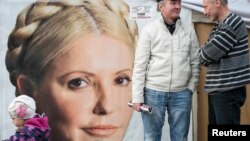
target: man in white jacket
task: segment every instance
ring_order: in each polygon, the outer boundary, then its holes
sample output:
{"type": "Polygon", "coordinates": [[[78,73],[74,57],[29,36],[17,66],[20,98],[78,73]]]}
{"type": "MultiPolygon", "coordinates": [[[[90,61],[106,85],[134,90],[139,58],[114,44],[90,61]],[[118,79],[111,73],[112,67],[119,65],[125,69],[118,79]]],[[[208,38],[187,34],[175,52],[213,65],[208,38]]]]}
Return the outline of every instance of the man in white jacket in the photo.
{"type": "Polygon", "coordinates": [[[198,41],[193,27],[184,25],[179,16],[181,9],[181,0],[157,0],[158,4],[158,8],[162,14],[159,18],[145,26],[141,32],[136,51],[134,68],[132,80],[132,98],[133,108],[137,111],[141,111],[142,104],[150,105],[153,109],[153,113],[149,114],[145,112],[141,112],[144,128],[144,141],[161,141],[162,128],[164,124],[165,112],[167,109],[168,117],[168,121],[170,128],[170,135],[171,141],[186,141],[189,130],[191,109],[192,105],[192,95],[196,90],[196,86],[198,82],[199,70],[199,63],[198,54],[199,50],[198,41]]]}

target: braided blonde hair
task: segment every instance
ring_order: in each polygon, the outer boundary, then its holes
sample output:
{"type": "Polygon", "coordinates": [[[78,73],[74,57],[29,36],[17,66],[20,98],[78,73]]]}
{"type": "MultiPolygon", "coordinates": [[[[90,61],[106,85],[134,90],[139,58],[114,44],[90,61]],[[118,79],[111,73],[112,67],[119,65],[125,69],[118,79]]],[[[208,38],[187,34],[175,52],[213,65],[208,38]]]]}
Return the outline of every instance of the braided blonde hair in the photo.
{"type": "Polygon", "coordinates": [[[14,86],[16,86],[16,79],[19,74],[24,74],[34,82],[38,83],[47,67],[55,57],[67,50],[70,42],[78,36],[90,33],[104,34],[118,39],[127,44],[131,49],[132,55],[134,55],[135,45],[136,45],[138,32],[136,22],[129,20],[128,13],[128,6],[121,0],[62,0],[55,2],[35,2],[20,12],[17,18],[16,25],[9,37],[8,44],[8,50],[6,56],[6,67],[9,72],[11,81],[14,86]]]}

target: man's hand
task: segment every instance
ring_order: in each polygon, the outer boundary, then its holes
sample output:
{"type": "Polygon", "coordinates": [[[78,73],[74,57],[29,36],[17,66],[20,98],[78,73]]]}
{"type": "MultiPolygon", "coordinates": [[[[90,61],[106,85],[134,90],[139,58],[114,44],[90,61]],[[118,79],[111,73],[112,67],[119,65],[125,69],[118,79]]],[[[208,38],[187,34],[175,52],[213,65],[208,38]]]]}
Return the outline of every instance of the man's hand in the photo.
{"type": "Polygon", "coordinates": [[[133,103],[133,109],[139,112],[141,112],[141,109],[142,103],[133,103]]]}

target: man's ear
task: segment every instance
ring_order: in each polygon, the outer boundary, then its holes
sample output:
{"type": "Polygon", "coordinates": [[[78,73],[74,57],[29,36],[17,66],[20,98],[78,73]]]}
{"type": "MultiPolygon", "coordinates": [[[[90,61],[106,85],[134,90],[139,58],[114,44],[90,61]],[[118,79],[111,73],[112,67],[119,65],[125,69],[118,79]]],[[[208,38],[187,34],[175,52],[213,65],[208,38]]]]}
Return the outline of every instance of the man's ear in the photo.
{"type": "Polygon", "coordinates": [[[26,76],[22,74],[20,74],[17,78],[16,87],[17,85],[17,90],[19,94],[25,94],[31,97],[33,97],[33,94],[34,86],[31,80],[26,76]]]}
{"type": "Polygon", "coordinates": [[[157,6],[157,11],[160,12],[163,6],[161,3],[158,3],[157,6]]]}
{"type": "Polygon", "coordinates": [[[221,5],[221,1],[219,0],[215,0],[215,3],[216,7],[222,6],[221,5]]]}

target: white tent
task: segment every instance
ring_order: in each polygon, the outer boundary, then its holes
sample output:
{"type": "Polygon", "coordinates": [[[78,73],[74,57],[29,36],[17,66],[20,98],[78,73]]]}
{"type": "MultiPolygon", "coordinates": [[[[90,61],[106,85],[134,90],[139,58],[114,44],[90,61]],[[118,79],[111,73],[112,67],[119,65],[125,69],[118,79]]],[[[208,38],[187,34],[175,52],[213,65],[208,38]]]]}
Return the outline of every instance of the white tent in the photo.
{"type": "MultiPolygon", "coordinates": [[[[230,11],[237,13],[240,17],[241,16],[246,23],[248,28],[250,28],[250,0],[228,0],[228,4],[230,11]]],[[[203,12],[203,6],[202,4],[203,0],[182,0],[182,6],[189,9],[200,12],[203,12]]],[[[200,18],[195,20],[198,22],[206,22],[206,21],[200,18]]]]}

